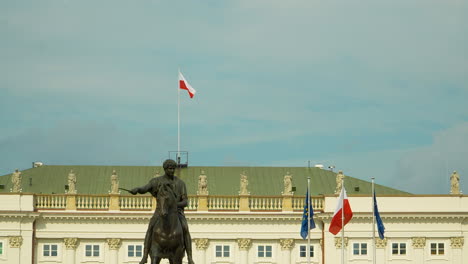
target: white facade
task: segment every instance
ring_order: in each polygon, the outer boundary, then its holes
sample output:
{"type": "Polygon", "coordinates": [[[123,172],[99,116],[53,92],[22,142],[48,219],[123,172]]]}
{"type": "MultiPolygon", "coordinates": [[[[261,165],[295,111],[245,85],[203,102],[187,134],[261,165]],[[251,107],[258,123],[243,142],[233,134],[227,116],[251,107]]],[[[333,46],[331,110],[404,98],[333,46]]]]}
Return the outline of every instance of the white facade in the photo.
{"type": "MultiPolygon", "coordinates": [[[[109,210],[107,206],[97,209],[80,209],[52,208],[55,206],[37,206],[38,195],[28,194],[1,194],[0,199],[0,264],[50,264],[139,263],[145,233],[152,211],[144,209],[109,210]]],[[[302,216],[301,210],[243,210],[239,208],[235,210],[211,209],[202,211],[192,210],[186,212],[193,241],[194,260],[198,264],[212,263],[255,264],[294,264],[307,263],[307,258],[300,256],[306,252],[307,240],[302,240],[299,234],[302,216]]],[[[377,263],[404,264],[408,263],[459,264],[468,263],[468,250],[464,244],[468,230],[468,196],[378,196],[379,209],[386,228],[384,240],[377,240],[376,250],[377,263]]],[[[349,200],[355,216],[345,228],[345,261],[352,264],[372,263],[372,213],[371,197],[351,196],[349,200]]],[[[311,244],[313,248],[312,264],[341,263],[341,235],[334,236],[327,230],[337,202],[337,196],[326,196],[313,199],[321,199],[322,208],[316,208],[315,219],[317,227],[311,231],[311,244]]]]}

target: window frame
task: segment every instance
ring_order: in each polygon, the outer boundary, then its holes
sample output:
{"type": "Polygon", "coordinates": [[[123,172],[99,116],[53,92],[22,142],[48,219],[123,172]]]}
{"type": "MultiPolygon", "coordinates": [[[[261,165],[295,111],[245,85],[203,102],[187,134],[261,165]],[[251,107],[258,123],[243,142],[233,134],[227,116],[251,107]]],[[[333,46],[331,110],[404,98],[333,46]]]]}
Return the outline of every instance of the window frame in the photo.
{"type": "Polygon", "coordinates": [[[273,245],[271,244],[258,244],[256,245],[257,251],[256,249],[257,254],[256,255],[257,259],[265,260],[266,259],[272,259],[274,256],[273,252],[274,254],[273,245]],[[264,248],[262,252],[264,256],[260,256],[260,247],[262,247],[264,248]],[[271,248],[270,249],[270,251],[267,250],[267,247],[271,248]],[[267,256],[268,251],[270,254],[270,256],[267,256]]]}
{"type": "MultiPolygon", "coordinates": [[[[307,245],[299,245],[298,250],[299,254],[299,258],[302,259],[307,259],[307,245]],[[304,253],[305,256],[300,255],[303,253],[304,253]],[[304,247],[304,252],[302,249],[302,247],[304,247]]],[[[310,258],[314,258],[315,256],[315,247],[314,245],[310,245],[309,250],[309,254],[312,253],[310,257],[310,258]]]]}
{"type": "Polygon", "coordinates": [[[358,257],[370,256],[369,255],[369,250],[368,243],[366,242],[353,242],[352,245],[352,255],[358,257]],[[356,254],[355,250],[356,250],[355,244],[356,245],[358,245],[358,247],[357,249],[359,254],[356,254]],[[363,245],[365,245],[365,254],[362,253],[364,248],[363,245]]]}
{"type": "Polygon", "coordinates": [[[429,245],[430,255],[433,256],[444,256],[446,254],[445,243],[441,242],[430,242],[429,245]],[[435,254],[433,254],[433,245],[435,245],[435,254]],[[442,250],[442,253],[439,252],[442,250]],[[441,248],[439,247],[442,246],[441,248]]]}
{"type": "Polygon", "coordinates": [[[391,255],[395,257],[396,256],[407,256],[408,254],[408,244],[405,242],[392,242],[391,245],[390,252],[391,250],[391,255]],[[401,253],[402,249],[401,245],[404,245],[404,254],[401,253]],[[394,253],[394,245],[397,245],[396,249],[397,251],[397,253],[394,253]]]}
{"type": "Polygon", "coordinates": [[[97,259],[102,258],[103,255],[100,253],[102,252],[102,248],[101,244],[97,243],[85,243],[83,247],[83,252],[84,258],[89,259],[97,259]],[[91,256],[87,256],[87,246],[91,246],[91,256]],[[98,255],[96,256],[95,257],[94,252],[96,245],[98,248],[98,255]]]}
{"type": "Polygon", "coordinates": [[[132,243],[130,243],[126,245],[126,257],[130,259],[137,259],[142,258],[144,250],[144,245],[142,244],[136,243],[138,244],[132,243]],[[140,255],[136,254],[140,251],[137,250],[137,247],[141,247],[140,255]],[[133,254],[133,256],[129,256],[130,252],[134,253],[133,254]],[[133,249],[131,252],[130,247],[133,247],[133,249]]]}
{"type": "Polygon", "coordinates": [[[42,243],[42,247],[41,254],[42,252],[42,257],[47,258],[55,258],[59,257],[59,245],[56,243],[44,243],[43,245],[42,243]],[[47,251],[49,255],[45,255],[46,250],[46,246],[48,247],[47,251]],[[56,255],[54,257],[51,253],[55,251],[56,255]],[[55,250],[53,250],[53,248],[55,245],[55,250]]]}
{"type": "Polygon", "coordinates": [[[215,259],[224,259],[222,260],[230,259],[232,256],[232,249],[230,244],[224,244],[220,243],[222,244],[215,244],[213,249],[214,251],[214,255],[215,259]],[[220,252],[221,256],[218,256],[217,253],[220,252]],[[220,251],[217,250],[219,246],[220,250],[221,249],[220,251]],[[227,252],[227,256],[226,255],[227,252]],[[227,251],[226,250],[227,248],[227,251]]]}

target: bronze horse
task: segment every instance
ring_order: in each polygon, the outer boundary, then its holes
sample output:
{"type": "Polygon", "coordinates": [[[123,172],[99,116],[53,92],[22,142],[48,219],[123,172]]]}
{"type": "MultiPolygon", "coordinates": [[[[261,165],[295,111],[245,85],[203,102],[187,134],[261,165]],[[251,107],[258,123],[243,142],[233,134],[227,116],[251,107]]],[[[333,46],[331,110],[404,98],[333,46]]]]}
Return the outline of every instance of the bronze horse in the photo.
{"type": "Polygon", "coordinates": [[[153,226],[151,248],[150,250],[151,264],[160,264],[161,259],[165,258],[169,259],[170,264],[182,264],[182,260],[184,256],[185,247],[184,245],[183,230],[179,220],[178,215],[176,195],[171,185],[167,183],[168,184],[161,184],[157,196],[157,207],[161,209],[158,210],[158,218],[153,226]]]}

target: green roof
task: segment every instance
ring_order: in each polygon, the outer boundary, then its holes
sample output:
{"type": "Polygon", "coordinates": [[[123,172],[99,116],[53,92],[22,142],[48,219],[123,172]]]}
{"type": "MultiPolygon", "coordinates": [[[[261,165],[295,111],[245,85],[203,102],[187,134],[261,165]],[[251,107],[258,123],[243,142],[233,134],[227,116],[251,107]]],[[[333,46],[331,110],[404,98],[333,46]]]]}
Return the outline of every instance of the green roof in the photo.
{"type": "MultiPolygon", "coordinates": [[[[280,195],[283,190],[283,177],[289,171],[293,176],[293,184],[296,188],[295,195],[305,195],[307,183],[307,177],[311,176],[311,195],[334,194],[336,182],[336,173],[318,168],[296,167],[211,167],[197,166],[179,169],[175,174],[185,181],[189,195],[195,195],[197,191],[198,178],[202,170],[207,174],[209,195],[238,195],[240,183],[240,174],[245,171],[249,181],[248,190],[252,195],[268,196],[280,195]]],[[[161,166],[93,166],[71,165],[45,165],[21,171],[22,181],[22,191],[26,193],[60,194],[64,193],[68,175],[72,169],[77,179],[76,188],[79,194],[107,194],[110,189],[110,177],[114,169],[119,177],[120,187],[129,189],[146,184],[158,172],[163,175],[164,171],[161,166]]],[[[345,175],[345,186],[348,194],[371,194],[371,183],[345,175]]],[[[380,185],[376,185],[376,191],[379,195],[407,194],[409,193],[380,185]]],[[[5,185],[4,189],[0,189],[0,193],[9,192],[12,187],[11,180],[11,174],[0,176],[0,185],[5,185]]]]}

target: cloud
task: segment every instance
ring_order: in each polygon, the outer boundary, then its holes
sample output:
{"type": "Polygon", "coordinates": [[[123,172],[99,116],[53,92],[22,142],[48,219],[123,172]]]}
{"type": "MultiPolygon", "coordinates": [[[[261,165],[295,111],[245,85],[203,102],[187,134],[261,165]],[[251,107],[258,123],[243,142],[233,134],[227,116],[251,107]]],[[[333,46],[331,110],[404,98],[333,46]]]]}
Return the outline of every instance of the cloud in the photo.
{"type": "Polygon", "coordinates": [[[403,188],[409,187],[419,193],[449,193],[450,187],[449,178],[453,171],[457,171],[461,176],[461,189],[466,193],[468,192],[465,188],[468,186],[465,179],[468,174],[468,167],[467,163],[468,157],[468,143],[466,140],[468,137],[468,122],[464,122],[445,130],[435,133],[432,145],[409,150],[402,155],[397,165],[397,176],[399,180],[395,182],[396,186],[403,188]]]}

